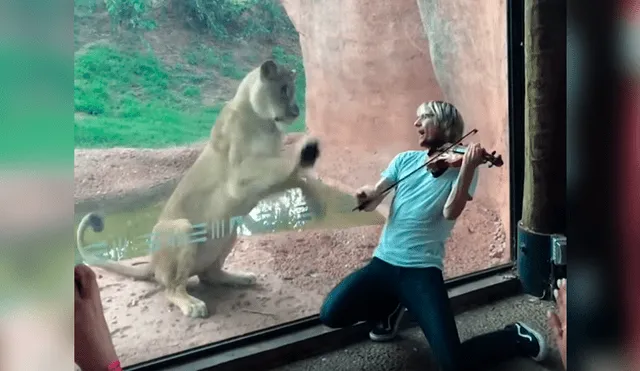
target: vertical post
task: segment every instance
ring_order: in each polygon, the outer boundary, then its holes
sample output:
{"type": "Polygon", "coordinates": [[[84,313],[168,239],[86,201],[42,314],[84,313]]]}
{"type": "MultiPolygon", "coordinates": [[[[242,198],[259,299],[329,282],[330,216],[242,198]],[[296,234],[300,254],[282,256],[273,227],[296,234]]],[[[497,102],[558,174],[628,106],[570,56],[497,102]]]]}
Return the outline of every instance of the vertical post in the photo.
{"type": "Polygon", "coordinates": [[[518,226],[518,271],[525,293],[548,299],[551,298],[551,239],[553,235],[565,233],[566,171],[566,2],[561,0],[525,0],[525,25],[524,36],[525,58],[525,134],[524,174],[522,216],[518,226]]]}

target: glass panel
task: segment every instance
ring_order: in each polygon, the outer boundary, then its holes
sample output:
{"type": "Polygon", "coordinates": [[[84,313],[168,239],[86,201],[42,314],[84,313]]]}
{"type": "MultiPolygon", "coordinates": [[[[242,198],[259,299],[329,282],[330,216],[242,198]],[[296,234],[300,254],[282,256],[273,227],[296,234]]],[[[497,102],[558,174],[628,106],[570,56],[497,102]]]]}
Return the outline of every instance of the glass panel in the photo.
{"type": "MultiPolygon", "coordinates": [[[[477,190],[448,237],[441,210],[460,169],[447,170],[439,179],[421,169],[401,183],[414,188],[419,183],[434,201],[424,203],[433,209],[432,217],[441,227],[428,246],[437,264],[438,240],[446,240],[445,276],[449,278],[509,262],[509,203],[506,11],[504,2],[422,1],[407,0],[359,2],[285,0],[229,0],[203,1],[193,0],[84,0],[75,2],[75,177],[76,227],[90,210],[103,213],[103,231],[85,230],[85,262],[95,264],[110,259],[142,273],[155,263],[155,278],[172,288],[186,265],[193,268],[186,292],[174,288],[166,295],[151,272],[149,283],[97,268],[106,318],[124,366],[316,314],[326,294],[346,275],[367,263],[375,250],[392,199],[389,195],[375,212],[353,212],[357,187],[376,183],[393,158],[400,152],[421,149],[419,128],[415,126],[418,105],[429,100],[447,100],[456,106],[466,122],[465,130],[480,130],[470,139],[503,156],[504,167],[480,167],[477,190]],[[304,133],[319,139],[320,155],[305,183],[285,182],[285,170],[313,162],[314,145],[302,146],[304,133]],[[273,120],[258,121],[257,117],[284,118],[296,115],[290,96],[297,102],[299,116],[284,127],[284,153],[272,145],[275,131],[273,120]],[[264,93],[248,89],[234,97],[244,77],[252,88],[261,80],[264,93]],[[296,69],[294,84],[284,88],[289,70],[296,69]],[[262,98],[267,90],[275,105],[262,98]],[[273,59],[279,67],[262,63],[273,59]],[[225,274],[216,269],[223,262],[225,274]]],[[[447,113],[439,117],[433,105],[423,119],[446,121],[447,113]]],[[[417,165],[422,164],[426,152],[416,153],[417,165]]],[[[415,202],[426,202],[419,191],[415,202]]],[[[414,168],[405,167],[400,172],[405,175],[414,168]]],[[[101,219],[90,219],[99,228],[101,219]]]]}

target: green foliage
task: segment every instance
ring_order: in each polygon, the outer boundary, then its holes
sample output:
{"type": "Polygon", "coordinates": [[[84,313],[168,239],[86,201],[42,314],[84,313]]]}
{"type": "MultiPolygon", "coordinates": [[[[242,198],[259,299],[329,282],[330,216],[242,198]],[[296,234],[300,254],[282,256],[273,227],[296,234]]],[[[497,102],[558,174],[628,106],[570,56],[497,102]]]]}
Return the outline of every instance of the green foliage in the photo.
{"type": "Polygon", "coordinates": [[[123,25],[131,29],[142,30],[152,30],[156,28],[156,23],[154,19],[152,19],[148,13],[149,7],[149,0],[105,0],[105,4],[110,17],[113,23],[116,24],[123,25]]]}
{"type": "Polygon", "coordinates": [[[207,29],[219,40],[228,39],[230,34],[239,34],[242,30],[241,17],[246,10],[245,4],[241,1],[227,0],[185,0],[184,4],[187,15],[194,24],[207,29]]]}
{"type": "Polygon", "coordinates": [[[132,102],[138,99],[165,99],[169,82],[169,74],[153,55],[136,53],[126,54],[108,47],[93,47],[83,54],[75,58],[75,102],[76,110],[94,115],[108,113],[117,113],[125,107],[127,102],[132,102]],[[118,94],[120,100],[113,97],[118,94]]]}
{"type": "Polygon", "coordinates": [[[219,51],[217,52],[213,49],[199,44],[196,48],[192,49],[184,55],[185,60],[189,65],[196,66],[202,66],[215,69],[223,76],[236,80],[241,80],[249,70],[240,68],[232,53],[228,51],[219,51]]]}
{"type": "Polygon", "coordinates": [[[273,38],[284,35],[298,35],[295,28],[279,0],[252,0],[252,21],[247,24],[248,29],[246,35],[253,35],[274,40],[273,38]]]}
{"type": "MultiPolygon", "coordinates": [[[[164,2],[166,11],[168,5],[182,10],[187,21],[198,28],[208,30],[217,40],[226,41],[231,41],[239,39],[261,39],[273,41],[283,35],[295,35],[296,31],[279,0],[173,0],[164,2]]],[[[152,13],[150,0],[104,0],[108,13],[113,24],[123,26],[129,29],[145,31],[155,29],[157,24],[152,13]]],[[[75,4],[74,15],[81,16],[92,13],[96,8],[96,1],[102,0],[78,0],[75,4]]]]}
{"type": "Polygon", "coordinates": [[[260,38],[272,40],[283,34],[295,34],[295,29],[279,1],[275,0],[183,0],[184,8],[191,22],[201,28],[208,29],[216,39],[228,41],[241,38],[260,38]]]}
{"type": "Polygon", "coordinates": [[[202,105],[200,100],[201,92],[197,84],[207,80],[194,74],[180,74],[180,69],[169,69],[161,63],[151,53],[124,52],[110,47],[96,46],[75,58],[75,93],[74,100],[76,113],[80,113],[75,121],[75,142],[77,147],[110,147],[114,146],[155,147],[188,143],[206,137],[220,110],[220,106],[208,107],[202,105]]]}
{"type": "Polygon", "coordinates": [[[201,96],[201,92],[199,88],[195,86],[190,86],[186,88],[185,87],[183,94],[186,97],[199,97],[201,96]]]}
{"type": "Polygon", "coordinates": [[[157,148],[191,143],[207,137],[221,107],[206,107],[201,112],[183,113],[178,110],[161,106],[146,105],[145,109],[135,120],[126,118],[108,117],[93,117],[75,121],[75,148],[107,148],[119,146],[124,147],[157,148]]]}
{"type": "MultiPolygon", "coordinates": [[[[278,0],[168,0],[164,4],[172,6],[152,12],[150,0],[105,0],[111,23],[138,32],[120,33],[118,41],[128,48],[140,49],[138,33],[155,28],[155,20],[162,22],[161,13],[166,10],[193,21],[192,25],[205,29],[222,43],[201,42],[187,50],[181,47],[183,60],[173,66],[165,65],[151,52],[126,51],[122,49],[105,46],[95,46],[78,53],[75,58],[75,141],[77,147],[159,147],[184,144],[207,137],[222,105],[204,106],[202,101],[210,96],[206,94],[208,89],[217,89],[214,79],[218,76],[239,81],[252,68],[262,61],[264,57],[260,50],[242,53],[242,58],[236,58],[235,47],[246,44],[239,39],[251,40],[253,45],[278,40],[294,41],[298,35],[278,0]],[[127,35],[134,36],[130,42],[121,38],[127,35]]],[[[272,47],[272,59],[297,70],[296,97],[301,109],[301,118],[290,127],[290,131],[304,131],[305,78],[301,57],[289,53],[281,46],[272,47]]],[[[87,17],[74,24],[74,32],[79,36],[82,27],[88,27],[102,0],[76,0],[74,12],[76,19],[87,17]]],[[[78,50],[85,42],[79,39],[78,50]]]]}
{"type": "Polygon", "coordinates": [[[74,17],[83,17],[94,13],[97,8],[97,0],[74,0],[74,17]]]}

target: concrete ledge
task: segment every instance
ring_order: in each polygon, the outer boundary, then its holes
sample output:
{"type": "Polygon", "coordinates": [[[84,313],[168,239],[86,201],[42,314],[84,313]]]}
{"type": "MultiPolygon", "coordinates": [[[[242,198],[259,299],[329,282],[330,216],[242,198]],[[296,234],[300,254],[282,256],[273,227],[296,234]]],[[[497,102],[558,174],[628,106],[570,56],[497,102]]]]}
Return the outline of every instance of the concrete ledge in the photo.
{"type": "MultiPolygon", "coordinates": [[[[353,343],[368,339],[369,328],[364,322],[344,329],[331,329],[320,324],[318,318],[304,319],[295,324],[282,326],[292,328],[260,331],[261,334],[247,334],[244,339],[234,339],[218,344],[203,347],[125,368],[126,371],[174,370],[192,371],[197,370],[208,370],[219,371],[268,369],[344,347],[353,343]],[[250,338],[267,337],[270,332],[278,332],[266,339],[254,341],[250,338]],[[309,325],[305,326],[306,321],[309,325]]],[[[450,289],[449,294],[456,314],[473,307],[519,294],[521,289],[517,277],[505,270],[476,280],[469,280],[450,289]]],[[[415,326],[415,321],[411,313],[407,313],[401,325],[403,329],[415,326]]]]}

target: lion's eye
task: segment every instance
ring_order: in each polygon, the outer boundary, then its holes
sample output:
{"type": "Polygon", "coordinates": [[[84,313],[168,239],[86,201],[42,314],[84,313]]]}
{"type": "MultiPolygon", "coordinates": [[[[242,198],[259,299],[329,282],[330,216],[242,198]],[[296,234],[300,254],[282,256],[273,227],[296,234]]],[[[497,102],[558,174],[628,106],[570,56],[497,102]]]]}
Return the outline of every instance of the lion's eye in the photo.
{"type": "Polygon", "coordinates": [[[287,85],[283,85],[281,88],[281,94],[286,97],[288,96],[288,91],[289,93],[288,87],[287,85]]]}

